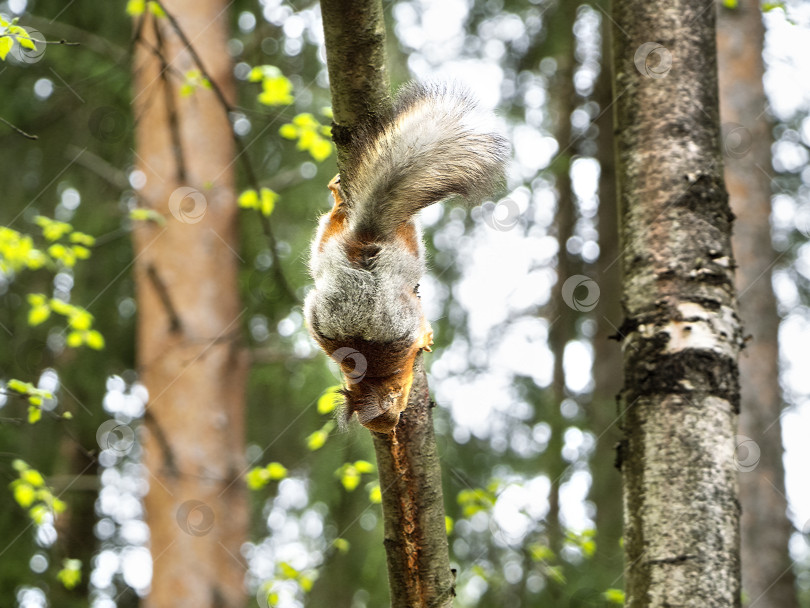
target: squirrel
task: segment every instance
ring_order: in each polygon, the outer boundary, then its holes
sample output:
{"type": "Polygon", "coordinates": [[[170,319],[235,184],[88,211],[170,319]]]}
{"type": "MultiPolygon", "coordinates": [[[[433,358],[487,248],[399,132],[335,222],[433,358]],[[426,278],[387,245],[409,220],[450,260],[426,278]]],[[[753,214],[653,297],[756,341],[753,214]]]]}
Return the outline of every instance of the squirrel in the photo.
{"type": "Polygon", "coordinates": [[[309,331],[322,349],[340,365],[346,386],[340,391],[345,399],[344,415],[347,421],[356,412],[360,422],[374,432],[391,433],[408,403],[415,359],[420,350],[432,351],[433,331],[423,312],[418,293],[419,282],[426,269],[421,227],[416,215],[421,209],[458,194],[473,204],[490,194],[502,180],[509,149],[507,140],[494,128],[494,115],[479,108],[467,91],[454,86],[410,83],[398,93],[392,112],[382,119],[361,125],[352,136],[350,166],[344,167],[347,179],[336,176],[328,185],[335,202],[330,212],[322,216],[311,248],[310,271],[315,285],[305,299],[304,312],[309,331]]]}

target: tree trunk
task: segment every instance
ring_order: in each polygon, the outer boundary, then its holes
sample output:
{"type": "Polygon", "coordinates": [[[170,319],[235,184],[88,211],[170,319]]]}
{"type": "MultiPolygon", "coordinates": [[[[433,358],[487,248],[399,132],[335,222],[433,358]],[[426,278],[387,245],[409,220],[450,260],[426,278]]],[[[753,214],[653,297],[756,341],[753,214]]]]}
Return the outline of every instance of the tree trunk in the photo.
{"type": "Polygon", "coordinates": [[[739,398],[737,356],[743,338],[736,311],[731,240],[732,217],[723,180],[719,129],[714,9],[701,0],[678,0],[666,5],[636,0],[617,0],[614,4],[614,61],[617,132],[617,173],[620,205],[625,318],[619,334],[623,337],[625,384],[622,397],[624,438],[620,454],[624,485],[627,607],[672,606],[703,608],[740,606],[739,517],[734,447],[739,398]]]}
{"type": "MultiPolygon", "coordinates": [[[[150,397],[145,419],[144,460],[150,489],[145,501],[153,562],[152,588],[145,607],[243,607],[245,570],[239,548],[246,539],[248,518],[244,484],[243,409],[247,362],[239,343],[242,311],[237,288],[237,243],[231,126],[213,92],[200,86],[190,97],[179,94],[185,73],[198,68],[172,22],[146,12],[139,25],[134,67],[137,167],[146,178],[138,193],[139,205],[165,216],[165,223],[139,222],[134,230],[136,291],[138,300],[137,363],[150,397]]],[[[164,0],[163,4],[193,45],[214,82],[232,98],[233,88],[226,44],[227,3],[223,0],[164,0]]]]}
{"type": "Polygon", "coordinates": [[[764,32],[759,2],[746,1],[734,9],[721,8],[718,24],[718,57],[721,115],[724,125],[725,178],[733,211],[737,218],[733,242],[739,267],[737,275],[740,314],[750,337],[740,360],[741,384],[741,408],[738,447],[741,518],[742,580],[747,605],[759,608],[793,608],[797,606],[794,576],[788,552],[788,543],[792,529],[786,513],[780,416],[781,412],[777,337],[779,321],[771,281],[771,270],[775,262],[770,236],[770,149],[771,139],[764,94],[762,48],[764,32]]]}
{"type": "MultiPolygon", "coordinates": [[[[414,365],[414,379],[408,406],[394,432],[386,435],[374,433],[374,444],[380,478],[387,558],[392,608],[436,608],[453,606],[455,576],[450,567],[444,515],[440,468],[436,449],[427,380],[420,353],[414,365]]],[[[386,113],[391,107],[390,86],[385,64],[385,24],[380,0],[325,0],[321,1],[334,116],[333,135],[338,151],[338,162],[342,180],[351,181],[350,143],[354,129],[365,121],[386,113]]]]}
{"type": "Polygon", "coordinates": [[[596,313],[597,330],[593,339],[594,349],[594,391],[588,417],[591,428],[597,438],[590,464],[593,480],[589,496],[596,506],[597,547],[594,557],[595,589],[603,591],[607,588],[620,586],[622,553],[620,542],[622,531],[622,507],[619,489],[621,478],[615,466],[615,449],[620,433],[617,417],[616,397],[621,387],[621,352],[614,338],[621,321],[618,232],[611,83],[610,20],[603,15],[602,24],[602,65],[595,93],[600,113],[595,122],[599,130],[597,154],[600,166],[598,222],[599,240],[599,257],[595,265],[596,276],[600,291],[600,298],[596,313]]]}
{"type": "MultiPolygon", "coordinates": [[[[571,137],[571,115],[576,106],[577,96],[573,81],[575,58],[575,42],[573,31],[578,2],[567,0],[558,4],[550,17],[549,28],[555,37],[554,56],[557,62],[557,69],[551,89],[553,96],[551,103],[556,115],[556,137],[559,148],[554,172],[558,197],[555,219],[556,236],[558,243],[557,266],[557,280],[552,290],[550,301],[553,306],[549,331],[549,345],[554,357],[550,404],[547,421],[551,428],[551,437],[543,458],[546,462],[545,469],[550,478],[549,511],[546,520],[548,546],[559,560],[565,535],[560,519],[560,490],[569,467],[562,456],[565,429],[568,425],[561,412],[561,404],[568,395],[563,363],[566,345],[577,337],[576,322],[580,314],[564,301],[563,288],[567,280],[580,271],[579,259],[567,252],[567,243],[574,233],[577,215],[570,174],[572,157],[575,150],[571,137]]],[[[560,602],[560,589],[558,585],[549,585],[548,592],[554,601],[560,602]]]]}

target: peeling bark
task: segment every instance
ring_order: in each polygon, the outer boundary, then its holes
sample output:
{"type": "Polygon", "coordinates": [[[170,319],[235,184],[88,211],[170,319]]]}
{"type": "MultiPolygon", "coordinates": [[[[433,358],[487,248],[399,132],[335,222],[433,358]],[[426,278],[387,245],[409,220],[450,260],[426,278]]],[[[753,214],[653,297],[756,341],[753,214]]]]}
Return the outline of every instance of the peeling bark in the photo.
{"type": "Polygon", "coordinates": [[[703,0],[681,0],[665,5],[629,0],[614,2],[614,60],[617,133],[616,137],[624,282],[624,322],[620,330],[624,355],[625,383],[622,396],[624,438],[619,455],[624,483],[627,606],[731,607],[740,605],[739,510],[733,442],[739,401],[737,355],[743,339],[736,308],[730,235],[732,219],[722,176],[718,108],[714,5],[703,0]]]}

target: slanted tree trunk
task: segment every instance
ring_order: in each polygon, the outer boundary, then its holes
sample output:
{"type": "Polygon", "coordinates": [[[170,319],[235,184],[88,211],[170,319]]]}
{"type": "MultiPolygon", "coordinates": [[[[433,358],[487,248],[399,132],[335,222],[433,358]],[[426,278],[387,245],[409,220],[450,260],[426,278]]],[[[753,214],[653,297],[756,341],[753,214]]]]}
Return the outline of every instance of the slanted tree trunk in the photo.
{"type": "Polygon", "coordinates": [[[624,354],[623,425],[625,436],[621,450],[625,510],[626,606],[672,606],[704,608],[740,606],[739,515],[734,447],[739,399],[737,356],[743,338],[736,310],[731,239],[732,216],[723,180],[718,109],[714,6],[702,0],[679,0],[665,4],[634,0],[615,0],[613,20],[617,158],[622,245],[624,323],[621,328],[624,354]]]}
{"type": "MultiPolygon", "coordinates": [[[[452,607],[454,594],[454,575],[450,568],[448,544],[446,538],[440,467],[437,455],[427,381],[420,353],[415,362],[413,383],[408,406],[394,432],[389,434],[372,433],[380,478],[391,604],[393,608],[452,607]]],[[[353,130],[363,121],[386,113],[391,106],[390,87],[385,61],[385,29],[381,0],[321,0],[334,117],[333,134],[338,150],[338,168],[350,166],[349,145],[353,130]]],[[[341,179],[352,180],[348,172],[341,179]]]]}
{"type": "MultiPolygon", "coordinates": [[[[143,443],[149,493],[144,500],[154,566],[151,592],[144,605],[151,608],[244,607],[244,568],[239,548],[246,539],[248,517],[243,475],[244,470],[243,411],[247,362],[239,344],[243,310],[237,291],[237,243],[231,127],[213,92],[200,86],[190,97],[179,94],[186,72],[197,68],[173,22],[146,13],[138,25],[134,69],[134,111],[137,122],[135,160],[146,180],[138,192],[138,206],[158,212],[166,222],[138,221],[134,230],[136,291],[138,306],[137,361],[140,375],[149,392],[143,443]]],[[[226,47],[227,2],[223,0],[164,0],[163,4],[193,45],[214,82],[232,97],[231,68],[226,47]]]]}
{"type": "Polygon", "coordinates": [[[771,281],[775,257],[770,238],[770,150],[771,140],[763,83],[762,47],[764,32],[759,2],[741,1],[736,9],[720,8],[718,24],[718,61],[725,176],[732,209],[736,216],[733,244],[739,267],[737,273],[740,315],[750,338],[740,359],[741,407],[737,457],[740,472],[742,583],[747,605],[757,608],[794,608],[798,605],[794,577],[788,552],[788,543],[792,528],[787,517],[780,418],[782,406],[779,382],[778,346],[777,338],[779,321],[771,281]]]}

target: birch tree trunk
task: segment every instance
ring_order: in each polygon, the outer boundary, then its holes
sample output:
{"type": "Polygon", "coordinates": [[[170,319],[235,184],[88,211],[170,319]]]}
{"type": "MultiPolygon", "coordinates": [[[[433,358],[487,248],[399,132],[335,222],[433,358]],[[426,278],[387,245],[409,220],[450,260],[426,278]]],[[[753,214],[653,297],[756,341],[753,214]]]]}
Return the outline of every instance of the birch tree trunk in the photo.
{"type": "MultiPolygon", "coordinates": [[[[372,433],[380,478],[389,582],[392,608],[436,608],[453,606],[455,576],[450,567],[445,525],[441,475],[434,434],[427,380],[421,354],[416,359],[409,403],[394,432],[387,434],[372,433]]],[[[334,117],[333,135],[337,148],[341,180],[351,181],[351,171],[344,173],[344,169],[351,166],[349,143],[358,124],[385,113],[391,107],[390,88],[385,59],[385,24],[380,0],[321,0],[334,117]]]]}
{"type": "Polygon", "coordinates": [[[748,605],[757,608],[795,608],[797,604],[794,576],[788,552],[788,542],[793,529],[786,515],[782,440],[780,419],[782,404],[779,382],[778,346],[777,338],[779,322],[771,281],[771,272],[776,260],[770,237],[770,146],[772,142],[763,87],[764,68],[762,54],[764,30],[759,2],[742,1],[735,9],[720,8],[718,24],[718,57],[721,117],[724,124],[725,177],[732,209],[737,218],[733,242],[739,267],[737,274],[740,314],[750,338],[740,359],[741,407],[737,454],[742,512],[741,521],[742,583],[748,605]]]}
{"type": "Polygon", "coordinates": [[[665,4],[635,0],[615,0],[613,20],[617,160],[624,283],[624,321],[620,332],[624,351],[623,428],[625,435],[620,452],[625,510],[626,606],[672,606],[704,608],[740,606],[739,515],[734,449],[739,397],[737,358],[743,336],[736,311],[731,240],[732,217],[723,180],[718,109],[714,5],[703,0],[678,0],[665,4]]]}
{"type": "MultiPolygon", "coordinates": [[[[197,68],[174,23],[146,12],[138,25],[134,66],[134,110],[137,122],[135,157],[144,182],[138,193],[138,204],[163,216],[166,223],[138,222],[134,231],[136,292],[138,305],[137,355],[138,369],[150,395],[145,421],[144,458],[149,489],[145,504],[153,562],[152,589],[144,604],[148,608],[243,607],[245,570],[239,548],[246,539],[248,516],[244,485],[243,408],[247,361],[239,345],[242,309],[237,290],[237,244],[231,127],[213,92],[200,86],[191,96],[180,95],[184,74],[197,68]]],[[[231,68],[226,47],[227,3],[223,0],[164,0],[163,4],[193,45],[215,83],[232,97],[231,68]]]]}

